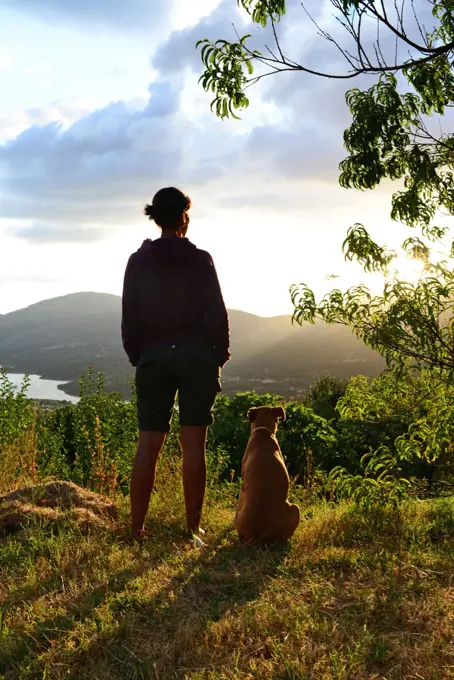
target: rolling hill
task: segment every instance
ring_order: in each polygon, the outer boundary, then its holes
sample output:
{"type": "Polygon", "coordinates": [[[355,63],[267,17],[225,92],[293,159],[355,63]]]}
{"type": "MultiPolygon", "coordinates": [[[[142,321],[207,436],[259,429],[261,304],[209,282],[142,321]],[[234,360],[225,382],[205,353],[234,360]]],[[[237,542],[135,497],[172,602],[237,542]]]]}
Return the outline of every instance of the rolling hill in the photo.
{"type": "MultiPolygon", "coordinates": [[[[65,391],[76,395],[78,390],[77,380],[90,364],[105,374],[107,388],[128,394],[132,371],[123,351],[120,334],[121,299],[117,296],[97,293],[77,293],[44,301],[0,317],[0,364],[12,371],[38,374],[45,378],[66,381],[65,391]]],[[[265,318],[237,310],[230,310],[232,358],[223,371],[223,386],[226,393],[231,394],[248,389],[254,389],[259,392],[272,391],[287,397],[296,396],[306,390],[318,375],[328,373],[344,378],[361,373],[372,376],[383,370],[384,364],[380,356],[368,348],[346,328],[321,324],[294,327],[287,316],[265,318]]]]}

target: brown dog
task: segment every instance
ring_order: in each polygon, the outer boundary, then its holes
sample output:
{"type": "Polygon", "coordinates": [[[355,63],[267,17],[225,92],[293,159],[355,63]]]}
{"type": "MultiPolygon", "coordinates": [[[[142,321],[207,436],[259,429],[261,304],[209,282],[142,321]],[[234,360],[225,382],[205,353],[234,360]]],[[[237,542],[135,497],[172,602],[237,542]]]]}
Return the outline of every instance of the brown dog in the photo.
{"type": "Polygon", "coordinates": [[[248,543],[260,542],[283,541],[291,538],[299,523],[300,515],[299,506],[288,503],[289,477],[276,436],[279,418],[285,419],[285,410],[281,407],[260,407],[250,409],[248,417],[251,427],[251,434],[242,463],[242,485],[235,520],[235,526],[241,538],[248,543]]]}

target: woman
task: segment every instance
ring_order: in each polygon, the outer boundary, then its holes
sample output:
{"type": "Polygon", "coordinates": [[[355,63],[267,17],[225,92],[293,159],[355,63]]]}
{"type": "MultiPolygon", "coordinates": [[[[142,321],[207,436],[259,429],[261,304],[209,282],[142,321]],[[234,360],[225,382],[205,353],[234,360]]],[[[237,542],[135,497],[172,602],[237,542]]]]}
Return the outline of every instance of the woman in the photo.
{"type": "Polygon", "coordinates": [[[162,229],[161,237],[154,241],[146,240],[138,251],[130,257],[125,273],[122,314],[122,333],[123,345],[132,365],[136,367],[136,382],[139,430],[139,439],[131,477],[131,505],[132,535],[135,540],[143,537],[144,524],[155,479],[156,464],[170,426],[176,394],[179,400],[180,440],[183,451],[183,479],[188,534],[198,537],[206,483],[206,466],[205,455],[207,428],[213,421],[212,409],[216,395],[220,390],[220,369],[230,358],[228,317],[212,258],[207,252],[198,249],[186,238],[191,200],[177,188],[161,189],[154,197],[152,204],[145,207],[145,214],[162,229]]]}

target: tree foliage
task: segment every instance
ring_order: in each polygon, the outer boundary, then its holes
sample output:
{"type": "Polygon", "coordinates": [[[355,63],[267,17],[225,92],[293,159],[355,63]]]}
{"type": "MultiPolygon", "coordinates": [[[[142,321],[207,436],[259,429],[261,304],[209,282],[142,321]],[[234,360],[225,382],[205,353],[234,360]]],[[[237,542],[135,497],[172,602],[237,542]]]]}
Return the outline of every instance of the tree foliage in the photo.
{"type": "Polygon", "coordinates": [[[437,275],[428,276],[415,284],[393,279],[386,283],[382,295],[373,295],[365,285],[358,285],[344,292],[336,288],[317,302],[313,291],[305,284],[292,286],[292,300],[295,308],[294,319],[299,323],[307,322],[314,323],[316,319],[349,326],[361,340],[384,356],[389,367],[396,368],[400,372],[430,368],[449,382],[454,376],[454,323],[453,319],[454,277],[451,270],[439,266],[437,275]]]}
{"type": "MultiPolygon", "coordinates": [[[[235,493],[241,471],[241,463],[250,433],[247,411],[253,406],[283,404],[288,418],[279,425],[278,437],[291,478],[314,493],[332,497],[335,486],[337,496],[351,495],[365,508],[395,504],[408,492],[410,479],[417,482],[428,493],[452,492],[454,475],[452,460],[454,433],[454,388],[442,381],[434,381],[432,373],[427,372],[416,378],[405,376],[397,380],[394,374],[384,374],[371,382],[360,376],[346,383],[328,375],[318,378],[303,401],[291,400],[285,402],[275,394],[259,395],[253,392],[241,393],[230,398],[220,394],[215,403],[215,422],[208,433],[207,462],[210,493],[218,493],[226,484],[235,493]]],[[[90,370],[81,380],[81,400],[75,405],[66,405],[50,410],[33,406],[27,398],[27,379],[17,392],[3,371],[0,375],[0,487],[33,477],[33,483],[50,477],[71,480],[106,494],[118,485],[127,494],[137,434],[135,404],[126,402],[118,395],[104,392],[103,378],[90,370]]],[[[163,454],[164,462],[177,474],[182,462],[178,440],[179,424],[175,417],[163,454]]]]}
{"type": "Polygon", "coordinates": [[[362,74],[379,74],[378,82],[364,92],[355,87],[347,93],[347,101],[353,117],[352,124],[343,136],[349,156],[341,165],[340,181],[343,186],[364,189],[375,188],[384,178],[404,180],[404,189],[396,193],[393,200],[392,216],[411,226],[422,225],[429,236],[441,237],[445,230],[431,229],[430,224],[440,207],[452,214],[454,207],[454,191],[452,173],[454,138],[453,133],[433,132],[427,122],[429,115],[443,116],[454,99],[453,57],[454,53],[454,5],[444,0],[422,0],[410,3],[393,1],[349,0],[331,0],[336,18],[344,28],[348,44],[344,47],[326,31],[319,28],[319,35],[339,49],[349,67],[345,74],[332,74],[316,71],[285,56],[279,41],[276,23],[285,13],[285,2],[268,0],[240,0],[240,4],[248,10],[253,21],[263,26],[268,22],[272,23],[275,45],[260,51],[248,47],[249,34],[238,38],[237,42],[200,40],[202,59],[205,69],[201,79],[204,88],[215,95],[212,106],[220,117],[235,115],[250,104],[245,90],[262,79],[289,70],[329,77],[352,78],[362,74]],[[433,23],[431,29],[421,26],[416,11],[424,6],[431,6],[433,23]],[[363,38],[364,26],[370,26],[371,21],[377,23],[377,37],[374,42],[363,38]],[[395,38],[395,45],[391,53],[382,46],[391,35],[395,38]],[[398,71],[403,75],[403,92],[399,91],[398,71]],[[398,56],[401,52],[407,56],[400,64],[398,56]]]}
{"type": "Polygon", "coordinates": [[[307,73],[327,78],[350,80],[362,74],[378,74],[402,71],[424,100],[426,111],[443,109],[445,96],[452,93],[451,59],[454,48],[454,27],[452,1],[442,0],[414,0],[408,3],[403,0],[330,0],[337,21],[344,29],[345,44],[341,44],[339,40],[319,25],[302,3],[302,8],[320,36],[339,51],[345,64],[345,70],[336,73],[317,70],[286,55],[279,36],[278,23],[286,13],[286,0],[236,0],[248,12],[252,21],[263,28],[271,24],[273,36],[273,45],[265,44],[262,51],[249,48],[250,35],[238,36],[238,41],[217,40],[213,42],[206,39],[199,42],[210,49],[201,53],[205,71],[202,77],[205,88],[220,97],[233,98],[242,94],[246,88],[269,76],[289,71],[307,73]],[[232,74],[232,91],[224,90],[226,73],[223,66],[227,62],[234,63],[243,74],[241,80],[232,74]],[[421,24],[417,14],[425,6],[431,9],[433,26],[428,29],[421,24]],[[375,35],[375,39],[364,40],[366,31],[375,35]]]}
{"type": "Polygon", "coordinates": [[[362,379],[354,380],[336,406],[344,416],[372,422],[371,413],[380,413],[392,404],[399,413],[398,403],[391,396],[396,393],[404,404],[420,390],[425,394],[423,413],[406,423],[406,431],[398,433],[393,443],[381,443],[363,459],[364,475],[353,475],[340,468],[333,475],[339,489],[360,501],[382,503],[384,499],[400,500],[408,486],[402,474],[406,463],[420,459],[431,462],[452,458],[454,434],[454,242],[447,226],[439,223],[454,214],[454,132],[444,130],[444,122],[454,100],[454,3],[443,0],[331,0],[337,24],[344,28],[345,45],[318,25],[310,15],[319,36],[341,53],[347,70],[336,73],[315,69],[286,55],[279,37],[280,21],[285,21],[286,2],[240,1],[256,24],[271,26],[274,43],[260,51],[250,48],[250,36],[238,37],[238,41],[202,41],[203,87],[215,95],[212,106],[222,119],[250,105],[245,91],[262,79],[290,71],[348,80],[364,74],[376,74],[376,82],[365,91],[356,87],[348,91],[345,98],[353,118],[343,137],[348,156],[340,165],[340,183],[343,187],[370,191],[386,179],[399,183],[392,198],[391,217],[414,231],[401,246],[408,257],[420,261],[423,271],[418,281],[408,282],[390,269],[397,253],[374,241],[361,223],[350,228],[343,246],[345,260],[357,260],[367,272],[381,272],[384,277],[383,293],[374,295],[366,285],[357,285],[346,291],[335,289],[318,301],[307,283],[291,286],[295,322],[300,324],[320,320],[349,326],[358,337],[385,357],[391,375],[372,385],[362,379]],[[431,23],[421,22],[419,16],[422,9],[431,11],[431,23]],[[374,39],[370,29],[375,24],[374,39]]]}
{"type": "Polygon", "coordinates": [[[410,479],[424,476],[429,484],[424,493],[436,495],[447,493],[452,495],[454,466],[454,387],[451,382],[435,377],[433,371],[427,370],[416,377],[408,375],[396,377],[395,373],[384,374],[371,382],[361,375],[349,383],[345,396],[339,401],[338,410],[342,419],[351,419],[376,425],[389,431],[393,422],[399,431],[392,441],[382,441],[378,447],[369,449],[362,458],[362,474],[353,474],[341,466],[333,469],[330,475],[339,494],[354,498],[360,505],[368,509],[378,506],[397,505],[410,491],[410,479]]]}
{"type": "MultiPolygon", "coordinates": [[[[304,469],[307,450],[311,450],[315,465],[329,471],[341,461],[346,462],[339,449],[336,432],[326,419],[315,413],[311,406],[292,400],[284,404],[286,412],[286,420],[279,425],[279,440],[291,477],[298,477],[304,469]]],[[[209,432],[208,448],[214,451],[221,450],[226,453],[230,468],[236,475],[240,474],[242,460],[250,434],[250,425],[247,418],[249,408],[264,405],[281,405],[283,402],[281,397],[269,394],[259,395],[254,392],[237,393],[234,397],[220,396],[215,402],[215,421],[209,432]]]]}
{"type": "Polygon", "coordinates": [[[25,376],[20,388],[16,390],[14,384],[9,380],[6,368],[0,367],[0,456],[3,445],[12,443],[18,440],[25,431],[30,427],[33,420],[33,411],[27,393],[30,382],[29,377],[25,376]]]}
{"type": "Polygon", "coordinates": [[[269,20],[276,21],[280,19],[286,12],[286,5],[285,0],[238,0],[238,4],[245,8],[251,16],[251,20],[265,28],[269,20]]]}

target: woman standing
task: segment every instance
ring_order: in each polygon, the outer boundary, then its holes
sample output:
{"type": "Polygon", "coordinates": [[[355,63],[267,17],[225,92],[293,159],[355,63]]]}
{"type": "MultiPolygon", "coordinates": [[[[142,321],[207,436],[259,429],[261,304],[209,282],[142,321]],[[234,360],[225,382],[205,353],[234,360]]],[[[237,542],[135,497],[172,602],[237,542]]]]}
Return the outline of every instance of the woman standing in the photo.
{"type": "Polygon", "coordinates": [[[161,237],[154,241],[146,240],[138,251],[130,257],[125,274],[122,304],[122,333],[123,345],[132,365],[136,367],[136,383],[139,431],[139,439],[131,477],[131,505],[132,535],[135,540],[143,537],[144,524],[155,479],[157,460],[169,430],[177,391],[179,400],[180,440],[183,451],[183,478],[187,525],[190,536],[198,536],[206,484],[206,465],[205,456],[207,428],[213,421],[212,409],[216,395],[220,390],[220,369],[230,358],[228,317],[212,258],[207,252],[198,249],[186,237],[192,200],[178,189],[165,187],[154,196],[152,204],[145,207],[145,214],[162,229],[161,237]]]}

